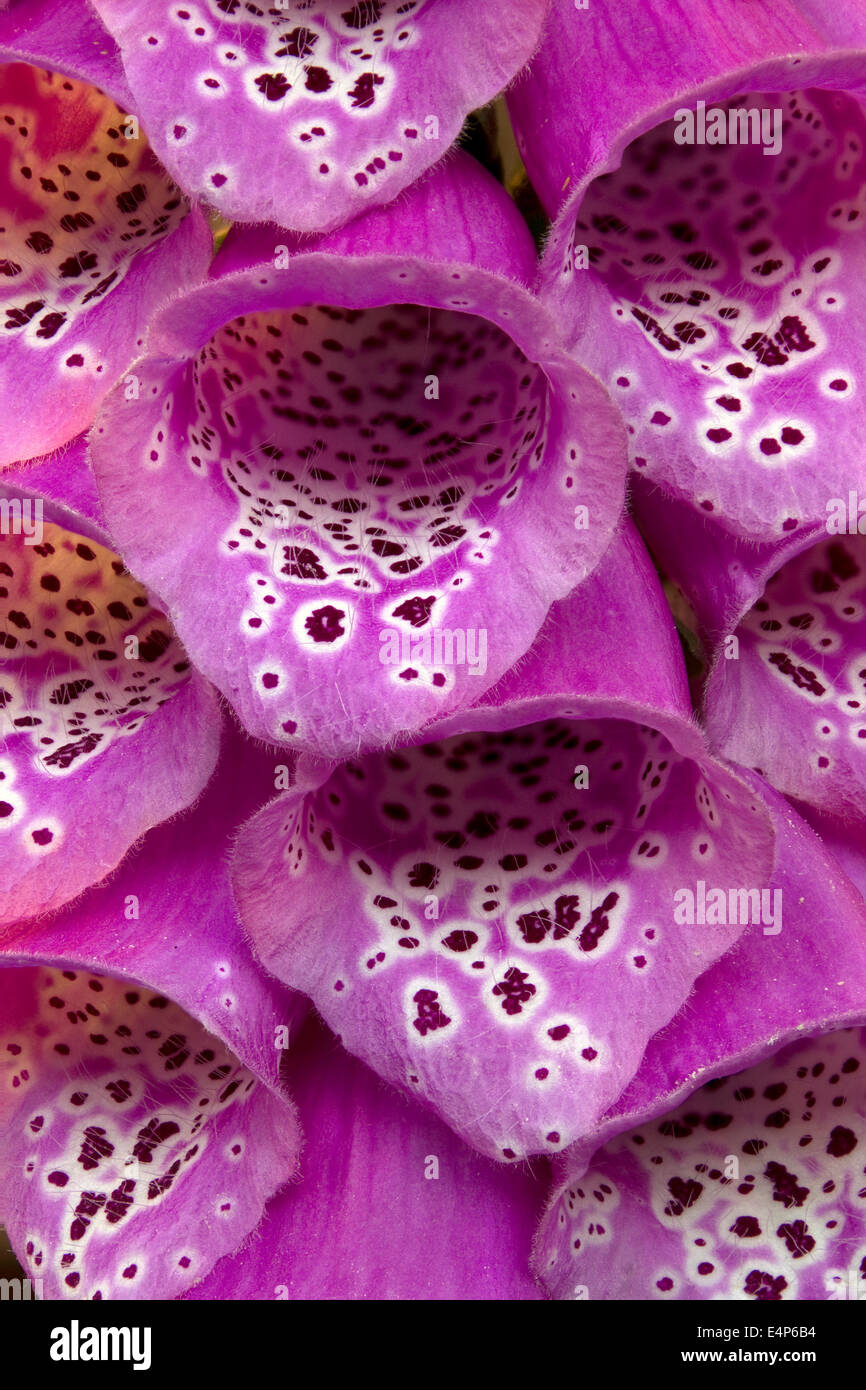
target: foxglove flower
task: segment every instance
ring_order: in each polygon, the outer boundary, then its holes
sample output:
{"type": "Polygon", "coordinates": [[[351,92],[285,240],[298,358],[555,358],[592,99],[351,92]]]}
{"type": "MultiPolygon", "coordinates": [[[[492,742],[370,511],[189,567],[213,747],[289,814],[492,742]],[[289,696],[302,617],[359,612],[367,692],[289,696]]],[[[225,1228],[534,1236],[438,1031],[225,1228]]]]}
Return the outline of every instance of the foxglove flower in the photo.
{"type": "MultiPolygon", "coordinates": [[[[722,1298],[765,1300],[847,1297],[838,1288],[841,1267],[858,1271],[866,1246],[866,1190],[863,1186],[866,1038],[856,1026],[866,1017],[866,904],[819,839],[776,793],[763,785],[777,831],[776,882],[788,912],[783,933],[768,936],[750,931],[699,980],[686,1008],[651,1041],[636,1076],[593,1133],[558,1159],[554,1192],[535,1242],[534,1268],[554,1296],[649,1300],[722,1298]]],[[[846,870],[856,861],[859,881],[866,880],[862,843],[845,857],[846,870]]]]}
{"type": "Polygon", "coordinates": [[[0,15],[0,146],[5,171],[0,199],[3,225],[0,278],[3,288],[0,323],[0,468],[50,452],[89,427],[100,399],[141,346],[147,324],[161,301],[205,276],[212,241],[204,218],[178,190],[156,160],[139,125],[111,42],[83,4],[19,3],[0,15]]]}
{"type": "Polygon", "coordinates": [[[562,320],[570,345],[611,389],[629,423],[632,466],[672,495],[717,516],[731,531],[759,540],[776,539],[824,517],[826,500],[864,481],[861,442],[864,423],[859,357],[866,244],[862,196],[866,126],[862,92],[866,68],[866,24],[858,7],[798,3],[724,12],[705,0],[686,5],[640,0],[582,10],[558,0],[548,34],[527,80],[515,85],[510,104],[526,166],[555,222],[542,271],[542,293],[562,320]]]}
{"type": "Polygon", "coordinates": [[[548,1184],[545,1160],[514,1168],[493,1162],[471,1151],[438,1119],[399,1096],[342,1049],[321,1026],[307,1028],[287,1055],[287,1076],[305,1134],[300,1181],[289,1185],[269,1203],[261,1226],[237,1252],[222,1259],[185,1297],[197,1300],[537,1300],[544,1295],[528,1270],[531,1243],[548,1184]]]}
{"type": "Polygon", "coordinates": [[[823,16],[815,0],[740,13],[626,0],[615,10],[495,0],[470,15],[467,0],[280,0],[280,4],[14,0],[0,12],[0,126],[7,166],[0,501],[0,1215],[28,1272],[50,1298],[461,1298],[816,1299],[857,1294],[866,1276],[862,1134],[866,1111],[866,857],[862,846],[866,670],[859,340],[866,22],[846,4],[823,16]],[[538,45],[548,8],[554,23],[510,95],[520,146],[554,224],[539,268],[506,145],[500,184],[462,152],[440,161],[469,108],[508,85],[538,45]],[[696,724],[673,618],[637,530],[621,517],[630,452],[633,513],[663,573],[687,643],[703,642],[703,730],[696,724]],[[237,220],[211,264],[211,233],[195,198],[237,220]]]}
{"type": "Polygon", "coordinates": [[[125,73],[157,153],[170,173],[189,194],[207,200],[229,218],[257,222],[273,221],[303,231],[329,230],[374,204],[388,203],[446,153],[470,111],[492,99],[524,65],[538,43],[549,0],[486,0],[482,7],[469,0],[293,0],[264,7],[241,0],[152,1],[144,8],[134,0],[93,0],[94,7],[120,46],[125,73]]]}
{"type": "Polygon", "coordinates": [[[488,698],[437,726],[435,741],[330,767],[301,756],[294,789],[258,814],[238,837],[234,881],[241,917],[266,968],[307,995],[349,1048],[393,1084],[426,1100],[471,1144],[500,1161],[559,1151],[594,1126],[636,1071],[647,1042],[679,1010],[700,974],[736,943],[744,925],[723,922],[698,932],[674,925],[675,891],[700,879],[726,889],[746,882],[766,887],[773,864],[774,834],[760,795],[712,757],[690,716],[682,661],[668,610],[641,544],[631,531],[618,539],[600,570],[574,597],[555,606],[532,651],[488,698]]]}
{"type": "Polygon", "coordinates": [[[510,198],[465,154],[413,188],[397,206],[373,212],[305,249],[279,228],[230,235],[207,286],[181,296],[155,318],[144,357],[130,369],[142,385],[136,401],[117,385],[89,437],[98,484],[112,534],[130,568],[159,594],[195,664],[227,696],[249,732],[273,742],[294,742],[336,758],[395,740],[474,700],[529,648],[551,604],[591,572],[609,543],[623,503],[626,450],[620,420],[600,384],[562,351],[554,321],[524,287],[535,271],[534,247],[510,198]]]}
{"type": "Polygon", "coordinates": [[[635,489],[636,512],[657,556],[693,607],[708,650],[709,671],[704,692],[705,723],[712,742],[725,756],[765,774],[779,790],[824,812],[863,824],[866,786],[866,538],[855,534],[830,534],[817,524],[785,541],[756,546],[735,538],[714,522],[640,484],[635,489]]]}
{"type": "Polygon", "coordinates": [[[110,872],[144,831],[182,809],[198,796],[216,765],[219,740],[219,716],[215,693],[192,668],[169,623],[116,555],[102,525],[81,438],[55,458],[6,473],[0,486],[0,648],[0,733],[3,737],[0,767],[0,923],[8,924],[58,907],[110,872]]]}
{"type": "Polygon", "coordinates": [[[554,1235],[554,1215],[548,1215],[542,1239],[551,1279],[562,1279],[563,1297],[575,1296],[567,1281],[578,1268],[580,1296],[610,1299],[728,1299],[765,1301],[861,1298],[866,1278],[866,1192],[862,1176],[866,1117],[863,1070],[866,1060],[866,1029],[861,1028],[795,1041],[768,1061],[724,1080],[714,1081],[659,1120],[658,1116],[607,1144],[582,1174],[567,1178],[554,1210],[562,1219],[554,1235]]]}
{"type": "Polygon", "coordinates": [[[242,1241],[261,1219],[264,1203],[295,1171],[300,1136],[294,1109],[280,1081],[281,1033],[296,1033],[307,1006],[261,975],[241,935],[229,890],[225,855],[237,817],[249,813],[273,785],[273,759],[227,729],[219,772],[194,811],[151,832],[114,878],[48,919],[11,925],[4,931],[0,951],[0,1216],[29,1276],[46,1298],[164,1298],[177,1296],[242,1241]]]}

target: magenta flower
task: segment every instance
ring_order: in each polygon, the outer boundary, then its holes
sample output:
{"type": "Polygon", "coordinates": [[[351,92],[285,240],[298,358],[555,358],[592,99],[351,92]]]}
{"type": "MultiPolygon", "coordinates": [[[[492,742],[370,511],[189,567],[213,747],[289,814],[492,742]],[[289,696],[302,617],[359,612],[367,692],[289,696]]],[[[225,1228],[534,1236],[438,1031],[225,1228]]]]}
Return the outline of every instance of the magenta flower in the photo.
{"type": "Polygon", "coordinates": [[[725,923],[710,933],[671,931],[674,890],[707,875],[723,890],[744,880],[767,885],[773,865],[773,839],[768,816],[750,788],[711,757],[691,720],[671,620],[640,544],[632,536],[617,543],[598,576],[553,613],[528,657],[497,689],[494,698],[439,726],[436,741],[351,762],[334,772],[300,759],[295,789],[259,814],[241,834],[234,881],[241,915],[266,968],[308,996],[349,1047],[394,1084],[426,1098],[470,1144],[501,1160],[558,1150],[592,1128],[636,1070],[648,1039],[674,1015],[703,971],[738,939],[739,928],[725,923]],[[620,586],[645,600],[618,612],[620,586]],[[340,902],[341,931],[332,930],[334,902],[340,902]],[[614,663],[614,643],[627,654],[614,663]]]}
{"type": "Polygon", "coordinates": [[[45,1300],[815,1301],[860,1297],[866,1274],[866,851],[866,516],[860,351],[866,23],[854,5],[741,6],[442,0],[181,0],[11,0],[0,13],[4,318],[0,391],[0,1216],[24,1275],[45,1300]]]}
{"type": "Polygon", "coordinates": [[[323,241],[301,245],[284,230],[269,228],[230,236],[207,285],[168,304],[153,324],[145,356],[132,367],[142,389],[131,402],[121,384],[114,389],[89,439],[109,528],[133,570],[159,592],[194,662],[231,701],[250,734],[338,756],[406,737],[437,717],[470,704],[528,649],[551,606],[592,570],[609,542],[623,504],[624,438],[615,410],[595,379],[562,351],[555,323],[524,286],[534,273],[535,249],[513,205],[483,170],[466,155],[454,159],[385,212],[374,211],[323,241]]]}
{"type": "Polygon", "coordinates": [[[278,1028],[294,1032],[306,1009],[257,971],[239,931],[227,887],[225,854],[235,817],[251,810],[273,777],[270,759],[227,730],[220,770],[194,813],[150,833],[119,874],[49,920],[14,924],[4,932],[0,956],[7,969],[0,971],[4,1023],[0,1213],[27,1272],[50,1299],[176,1297],[257,1226],[266,1200],[294,1171],[300,1139],[294,1110],[279,1082],[278,1028]]]}
{"type": "MultiPolygon", "coordinates": [[[[862,1152],[866,1108],[860,1076],[864,1062],[861,1022],[866,994],[863,899],[814,835],[780,798],[770,802],[779,839],[777,878],[787,904],[796,904],[796,929],[766,939],[747,932],[734,950],[702,977],[687,1009],[650,1043],[637,1075],[593,1135],[561,1158],[550,1204],[536,1237],[534,1267],[554,1297],[574,1298],[577,1284],[595,1298],[665,1300],[718,1298],[760,1301],[859,1297],[866,1246],[862,1152]]],[[[866,867],[861,844],[844,861],[866,887],[866,867]]]]}
{"type": "Polygon", "coordinates": [[[635,507],[655,552],[693,607],[707,647],[710,667],[703,694],[705,723],[712,742],[726,756],[761,773],[786,794],[829,815],[862,826],[866,767],[866,654],[863,599],[866,582],[866,547],[854,524],[854,534],[841,534],[816,524],[785,541],[758,546],[736,539],[718,525],[638,484],[635,507]]]}
{"type": "Polygon", "coordinates": [[[607,1143],[594,1156],[590,1168],[581,1162],[565,1172],[539,1234],[536,1258],[550,1285],[567,1298],[575,1296],[570,1279],[603,1299],[671,1300],[720,1298],[753,1301],[860,1299],[866,1274],[866,1233],[861,1165],[852,1156],[861,1154],[864,1122],[862,1095],[863,1030],[854,1028],[792,1043],[768,1060],[732,1077],[712,1081],[662,1117],[657,1114],[607,1143]]]}
{"type": "Polygon", "coordinates": [[[1,278],[4,289],[0,341],[0,468],[56,449],[90,426],[97,403],[140,347],[147,324],[161,301],[206,274],[210,242],[206,222],[158,164],[141,129],[111,44],[83,4],[58,4],[20,3],[0,14],[0,89],[3,112],[0,134],[3,166],[1,278]]]}
{"type": "Polygon", "coordinates": [[[111,872],[142,833],[196,800],[215,767],[219,741],[219,712],[213,692],[189,662],[168,621],[116,555],[101,525],[80,439],[55,459],[4,474],[0,490],[0,512],[5,532],[0,553],[0,602],[2,606],[0,693],[3,745],[0,761],[0,836],[4,868],[0,882],[0,923],[9,924],[62,905],[111,872]]]}
{"type": "Polygon", "coordinates": [[[862,394],[858,391],[860,299],[864,246],[861,200],[866,121],[860,92],[866,33],[858,7],[790,3],[783,16],[768,5],[734,15],[705,1],[673,8],[664,0],[634,0],[588,13],[557,0],[548,34],[526,80],[516,85],[509,99],[521,148],[537,190],[555,221],[540,277],[543,297],[554,307],[572,349],[610,387],[629,425],[631,465],[670,494],[717,515],[728,529],[756,540],[776,539],[825,515],[826,499],[861,483],[862,394]]]}
{"type": "Polygon", "coordinates": [[[239,0],[210,0],[182,5],[160,0],[144,9],[134,0],[94,0],[94,7],[119,45],[126,78],[164,166],[189,194],[207,200],[228,217],[253,222],[273,221],[303,232],[329,230],[370,207],[393,199],[446,153],[470,111],[492,99],[522,69],[538,42],[550,0],[485,0],[483,7],[466,0],[331,0],[314,6],[297,0],[265,7],[239,0]]]}

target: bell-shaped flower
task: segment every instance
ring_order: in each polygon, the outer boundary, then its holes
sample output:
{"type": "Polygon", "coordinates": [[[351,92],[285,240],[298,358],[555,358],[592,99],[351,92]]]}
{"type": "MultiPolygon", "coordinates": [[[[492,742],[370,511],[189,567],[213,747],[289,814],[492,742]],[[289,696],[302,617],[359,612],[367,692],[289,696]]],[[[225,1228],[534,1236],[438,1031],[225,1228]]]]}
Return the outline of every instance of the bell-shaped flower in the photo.
{"type": "Polygon", "coordinates": [[[56,457],[5,473],[0,482],[0,921],[7,924],[55,909],[110,873],[141,834],[196,800],[212,772],[218,755],[220,721],[216,694],[192,667],[169,622],[116,554],[100,520],[83,441],[78,438],[56,457]]]}
{"type": "Polygon", "coordinates": [[[282,229],[232,232],[215,263],[211,282],[174,300],[154,319],[144,357],[131,368],[142,389],[133,401],[118,383],[89,436],[98,485],[112,535],[131,570],[158,593],[194,663],[226,696],[251,734],[340,757],[409,737],[432,720],[476,701],[532,644],[550,607],[590,573],[609,544],[624,501],[625,433],[607,393],[562,348],[554,319],[524,287],[534,273],[535,251],[525,225],[504,190],[467,155],[458,155],[387,209],[371,211],[340,232],[303,245],[282,229]]]}
{"type": "Polygon", "coordinates": [[[671,8],[666,0],[626,0],[613,6],[556,1],[546,39],[526,79],[515,85],[510,100],[517,136],[532,179],[555,222],[542,269],[542,294],[558,314],[573,350],[609,386],[629,423],[632,467],[673,495],[719,517],[731,531],[757,539],[776,539],[824,517],[826,500],[866,481],[861,444],[866,421],[859,349],[866,317],[866,209],[862,194],[866,154],[866,22],[860,7],[800,2],[721,9],[709,0],[671,8]]]}
{"type": "Polygon", "coordinates": [[[692,606],[707,647],[709,670],[703,694],[705,723],[714,746],[727,757],[762,774],[781,791],[824,812],[864,825],[866,800],[866,538],[858,532],[856,491],[832,500],[824,527],[815,524],[782,542],[757,545],[735,537],[716,523],[640,482],[635,488],[635,513],[661,564],[692,606]]]}
{"type": "Polygon", "coordinates": [[[558,1151],[593,1128],[635,1073],[649,1039],[677,1013],[702,973],[738,942],[749,915],[709,915],[710,927],[691,926],[677,908],[710,887],[715,895],[769,889],[775,835],[760,793],[712,756],[691,717],[682,657],[660,587],[638,538],[630,530],[617,540],[599,570],[575,596],[555,606],[533,649],[488,698],[438,725],[430,742],[347,761],[336,770],[302,754],[294,788],[257,814],[238,836],[233,877],[239,908],[257,954],[268,970],[308,996],[346,1045],[391,1083],[425,1100],[468,1142],[499,1160],[558,1151]]]}
{"type": "MultiPolygon", "coordinates": [[[[866,1038],[861,1027],[866,1017],[866,903],[826,846],[779,796],[763,785],[778,835],[774,875],[784,912],[781,932],[746,931],[735,947],[700,978],[685,1008],[650,1042],[636,1076],[592,1134],[558,1158],[555,1189],[535,1242],[534,1268],[555,1298],[653,1300],[712,1299],[764,1300],[860,1297],[866,1272],[866,1189],[862,1183],[866,1149],[866,1038]]],[[[861,842],[843,861],[848,872],[857,862],[858,887],[866,884],[866,860],[861,842]]]]}
{"type": "Polygon", "coordinates": [[[92,4],[119,45],[126,76],[159,159],[188,194],[206,200],[232,220],[278,223],[302,231],[330,230],[373,205],[389,202],[445,154],[470,111],[490,101],[523,67],[538,43],[550,0],[397,0],[324,0],[314,6],[303,0],[286,0],[265,6],[235,0],[195,0],[179,5],[173,0],[94,0],[92,4]]]}
{"type": "MultiPolygon", "coordinates": [[[[131,360],[139,354],[148,322],[162,301],[205,277],[211,253],[211,236],[204,217],[175,186],[152,152],[129,95],[114,46],[86,4],[20,0],[0,14],[0,221],[3,230],[0,251],[0,468],[53,451],[90,426],[100,399],[131,360]]],[[[124,389],[134,394],[138,383],[127,377],[124,389]]]]}
{"type": "Polygon", "coordinates": [[[0,939],[0,1087],[0,1218],[28,1275],[46,1299],[175,1298],[242,1242],[260,1221],[266,1201],[294,1174],[299,1146],[298,1119],[279,1077],[281,1060],[308,1007],[262,975],[243,938],[229,891],[226,856],[237,817],[252,811],[274,786],[273,758],[228,729],[219,770],[195,810],[152,831],[110,880],[48,918],[10,925],[0,939]]]}

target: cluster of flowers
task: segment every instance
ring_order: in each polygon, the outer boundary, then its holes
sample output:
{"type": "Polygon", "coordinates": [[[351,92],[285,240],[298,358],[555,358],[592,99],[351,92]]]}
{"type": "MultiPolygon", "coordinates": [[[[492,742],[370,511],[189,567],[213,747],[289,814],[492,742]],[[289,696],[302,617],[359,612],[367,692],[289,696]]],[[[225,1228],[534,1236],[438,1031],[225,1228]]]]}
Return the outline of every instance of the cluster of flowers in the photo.
{"type": "Polygon", "coordinates": [[[866,320],[866,17],[859,0],[718,6],[713,0],[257,0],[13,0],[0,11],[0,735],[0,1219],[27,1274],[49,1298],[826,1299],[866,1290],[866,505],[861,307],[866,320]],[[551,223],[541,257],[508,183],[455,144],[468,115],[504,90],[517,148],[500,118],[504,164],[522,162],[551,223]]]}

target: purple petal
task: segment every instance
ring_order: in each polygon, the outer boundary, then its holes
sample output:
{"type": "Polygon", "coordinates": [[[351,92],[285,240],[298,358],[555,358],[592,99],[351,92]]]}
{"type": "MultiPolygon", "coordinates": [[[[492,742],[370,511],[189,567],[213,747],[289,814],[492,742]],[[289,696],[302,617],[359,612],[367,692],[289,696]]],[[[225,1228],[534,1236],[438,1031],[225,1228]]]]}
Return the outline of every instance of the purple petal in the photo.
{"type": "Polygon", "coordinates": [[[798,803],[797,808],[800,814],[817,833],[827,848],[841,865],[862,896],[866,899],[866,854],[864,850],[862,831],[859,825],[843,822],[834,816],[824,815],[805,803],[798,803]]]}
{"type": "MultiPolygon", "coordinates": [[[[697,1105],[694,1087],[768,1060],[786,1043],[861,1022],[866,1014],[866,954],[863,949],[866,904],[819,839],[777,794],[765,785],[760,789],[770,808],[777,835],[776,863],[770,884],[779,894],[778,931],[754,927],[744,933],[735,947],[699,979],[687,1004],[670,1024],[651,1040],[635,1077],[595,1131],[560,1159],[556,1190],[535,1243],[536,1268],[557,1297],[572,1297],[575,1283],[586,1284],[591,1272],[585,1262],[594,1245],[571,1227],[576,1183],[586,1196],[588,1171],[619,1136],[666,1117],[678,1107],[685,1112],[697,1105]]],[[[864,879],[863,845],[849,842],[842,857],[835,838],[826,837],[848,873],[864,879]]],[[[648,1248],[633,1273],[637,1282],[649,1278],[655,1254],[648,1248]]],[[[624,1293],[609,1296],[646,1298],[674,1292],[671,1285],[652,1291],[624,1293]]],[[[618,1255],[608,1249],[606,1256],[612,1267],[606,1278],[615,1281],[618,1255]]],[[[736,1146],[727,1145],[724,1153],[740,1154],[736,1146]]]]}
{"type": "Polygon", "coordinates": [[[283,991],[256,968],[238,927],[227,880],[226,851],[236,819],[259,803],[273,781],[273,759],[231,733],[218,775],[193,813],[150,834],[112,882],[45,923],[21,925],[4,940],[2,963],[22,968],[1,971],[0,1109],[4,1117],[0,1155],[4,1224],[31,1278],[44,1280],[46,1297],[161,1298],[176,1296],[239,1244],[260,1220],[264,1203],[293,1171],[298,1148],[298,1124],[278,1080],[282,1031],[294,1033],[307,1007],[283,991]]]}
{"type": "MultiPolygon", "coordinates": [[[[86,435],[82,434],[50,455],[22,462],[4,472],[0,481],[0,496],[12,500],[16,498],[23,504],[30,498],[31,509],[35,501],[42,500],[44,513],[56,524],[110,547],[112,542],[106,530],[87,448],[86,435]]],[[[31,530],[36,515],[30,510],[31,530]]],[[[7,534],[5,518],[1,534],[7,534]]],[[[14,509],[10,513],[10,526],[14,517],[14,509]]]]}
{"type": "MultiPolygon", "coordinates": [[[[823,519],[828,496],[839,496],[862,477],[863,396],[859,389],[859,347],[866,316],[860,292],[866,261],[860,193],[866,119],[857,94],[862,87],[863,55],[834,52],[846,25],[829,17],[816,29],[796,5],[749,11],[742,21],[709,2],[684,7],[633,0],[607,13],[577,13],[564,3],[528,80],[514,88],[513,109],[527,166],[556,218],[542,273],[543,293],[560,317],[570,345],[612,390],[630,426],[632,464],[674,496],[722,517],[740,535],[782,538],[791,525],[823,519]],[[731,127],[739,143],[706,144],[683,123],[698,101],[708,124],[718,110],[726,141],[731,127]],[[749,126],[749,143],[736,125],[749,126]]],[[[860,48],[866,43],[866,26],[859,20],[860,48]]]]}
{"type": "Polygon", "coordinates": [[[289,1186],[268,1205],[265,1219],[246,1248],[225,1259],[187,1296],[194,1299],[389,1300],[537,1300],[542,1294],[527,1272],[533,1227],[543,1199],[544,1183],[525,1168],[508,1168],[475,1155],[436,1118],[398,1096],[346,1052],[322,1028],[311,1028],[290,1052],[288,1076],[306,1135],[299,1183],[289,1186]]]}
{"type": "Polygon", "coordinates": [[[707,684],[705,699],[706,724],[712,741],[728,757],[762,772],[781,790],[828,813],[863,822],[866,781],[866,539],[857,535],[824,540],[786,563],[771,579],[766,589],[736,629],[737,660],[718,659],[707,684]]]}
{"type": "Polygon", "coordinates": [[[612,548],[601,571],[573,598],[556,606],[526,662],[483,704],[450,722],[472,732],[438,730],[438,742],[349,762],[334,772],[301,758],[297,787],[255,817],[238,838],[234,882],[241,914],[265,966],[308,995],[348,1047],[388,1080],[431,1104],[466,1140],[494,1158],[557,1151],[594,1126],[634,1073],[649,1039],[681,1007],[697,976],[735,942],[743,927],[725,924],[702,931],[674,926],[675,890],[705,877],[715,885],[766,884],[773,856],[767,812],[739,778],[711,758],[689,714],[671,620],[647,558],[629,533],[612,548]]]}
{"type": "MultiPolygon", "coordinates": [[[[25,6],[18,6],[0,21],[0,74],[5,124],[0,125],[0,151],[5,171],[2,211],[6,229],[0,271],[4,292],[0,336],[0,467],[56,449],[90,425],[100,399],[141,347],[146,324],[164,298],[204,277],[210,257],[211,238],[203,216],[191,207],[159,166],[143,135],[130,125],[126,107],[91,83],[111,78],[110,40],[103,34],[97,47],[98,25],[75,20],[64,42],[62,21],[54,15],[55,47],[45,56],[49,20],[43,4],[24,16],[25,6]]],[[[128,376],[124,390],[138,389],[128,376]]]]}
{"type": "Polygon", "coordinates": [[[626,0],[614,7],[577,9],[572,0],[553,0],[551,24],[528,70],[509,91],[508,104],[521,149],[537,191],[551,214],[574,209],[588,181],[617,167],[627,143],[702,96],[709,102],[747,90],[786,91],[792,78],[805,85],[846,87],[856,75],[859,53],[825,55],[833,50],[863,48],[866,30],[859,7],[845,3],[828,7],[820,0],[780,0],[779,4],[735,12],[710,0],[626,0]]]}
{"type": "Polygon", "coordinates": [[[863,600],[866,542],[857,532],[856,493],[836,500],[845,513],[853,505],[849,535],[828,524],[792,531],[786,542],[755,545],[730,535],[719,524],[640,481],[634,495],[636,516],[660,563],[694,608],[697,625],[706,638],[711,670],[704,691],[705,721],[713,743],[724,755],[765,775],[781,791],[833,814],[862,821],[863,788],[866,777],[866,636],[863,600]]]}
{"type": "Polygon", "coordinates": [[[50,68],[92,84],[109,93],[128,111],[134,110],[118,49],[88,4],[81,4],[79,0],[8,0],[0,17],[0,50],[37,67],[50,68]]]}
{"type": "Polygon", "coordinates": [[[66,498],[87,500],[88,482],[80,444],[64,455],[71,476],[61,489],[56,469],[42,464],[10,474],[14,486],[0,489],[3,534],[0,546],[0,724],[4,745],[0,768],[0,839],[3,845],[0,881],[0,921],[7,923],[58,907],[112,870],[140,834],[194,801],[210,775],[217,759],[220,717],[214,694],[190,665],[168,622],[101,539],[101,527],[82,518],[79,526],[70,507],[29,491],[30,478],[56,482],[66,498]]]}
{"type": "Polygon", "coordinates": [[[206,199],[232,220],[275,221],[306,231],[338,226],[371,204],[390,201],[445,153],[471,110],[491,100],[526,62],[537,45],[549,0],[487,0],[482,8],[468,0],[402,4],[394,0],[364,0],[328,6],[261,9],[229,0],[178,8],[167,0],[155,0],[144,9],[133,0],[94,0],[94,6],[121,46],[125,68],[157,152],[185,190],[206,199]]]}
{"type": "Polygon", "coordinates": [[[387,212],[374,211],[306,253],[290,255],[285,232],[263,230],[230,241],[220,279],[175,301],[156,321],[147,358],[135,365],[143,384],[138,402],[115,389],[91,437],[94,465],[110,528],[130,566],[160,593],[196,666],[223,691],[250,732],[273,742],[294,741],[336,757],[410,736],[427,721],[469,704],[529,648],[551,604],[591,572],[608,544],[622,506],[625,453],[621,423],[606,394],[560,348],[555,323],[519,282],[533,265],[529,235],[507,196],[468,156],[456,157],[387,212]]]}
{"type": "Polygon", "coordinates": [[[763,920],[749,928],[731,950],[699,978],[685,1008],[650,1041],[637,1074],[601,1122],[597,1132],[572,1147],[563,1159],[563,1173],[574,1178],[584,1172],[596,1147],[622,1131],[673,1108],[700,1083],[764,1060],[793,1038],[838,1029],[860,1021],[866,1012],[866,954],[863,949],[866,906],[854,883],[864,881],[863,845],[849,847],[845,855],[822,822],[820,839],[776,792],[753,776],[752,781],[770,810],[776,834],[776,860],[770,882],[770,895],[761,905],[763,920]]]}
{"type": "Polygon", "coordinates": [[[794,520],[782,540],[757,541],[736,536],[721,524],[721,519],[705,513],[667,493],[639,474],[634,477],[631,498],[633,512],[643,535],[668,577],[678,586],[694,610],[697,626],[714,655],[723,637],[733,634],[740,620],[761,597],[768,582],[785,563],[825,537],[825,527],[816,523],[802,527],[794,520]]]}
{"type": "Polygon", "coordinates": [[[866,1030],[847,1030],[793,1043],[770,1060],[728,1079],[713,1081],[664,1117],[618,1137],[598,1152],[589,1171],[566,1187],[547,1216],[538,1260],[565,1298],[773,1301],[860,1297],[866,1275],[866,1227],[862,1170],[866,1137],[866,1098],[863,1085],[866,1030]]]}

